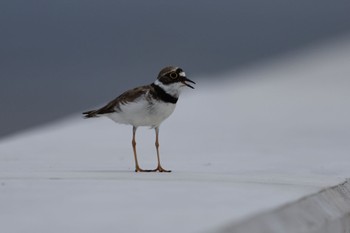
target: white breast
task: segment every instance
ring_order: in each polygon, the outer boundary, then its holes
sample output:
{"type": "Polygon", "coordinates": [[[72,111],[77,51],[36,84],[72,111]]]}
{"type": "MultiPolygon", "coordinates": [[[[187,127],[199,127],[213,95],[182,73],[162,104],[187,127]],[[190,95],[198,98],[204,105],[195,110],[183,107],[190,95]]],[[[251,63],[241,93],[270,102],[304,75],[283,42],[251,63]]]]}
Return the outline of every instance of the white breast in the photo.
{"type": "Polygon", "coordinates": [[[109,118],[118,123],[125,124],[129,124],[137,127],[140,126],[145,126],[156,127],[160,125],[163,121],[171,115],[175,108],[176,104],[168,103],[162,102],[164,101],[159,101],[155,100],[150,102],[146,100],[147,99],[142,97],[136,101],[125,104],[120,106],[121,111],[113,113],[107,114],[109,118]]]}

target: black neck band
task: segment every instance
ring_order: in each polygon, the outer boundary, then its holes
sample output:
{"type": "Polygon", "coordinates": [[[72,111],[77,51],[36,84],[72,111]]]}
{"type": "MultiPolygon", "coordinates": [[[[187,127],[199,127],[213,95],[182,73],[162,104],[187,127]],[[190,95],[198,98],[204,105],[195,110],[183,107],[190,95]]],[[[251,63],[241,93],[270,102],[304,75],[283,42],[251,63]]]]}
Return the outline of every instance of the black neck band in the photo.
{"type": "Polygon", "coordinates": [[[150,85],[155,88],[154,89],[160,99],[165,102],[170,103],[176,104],[178,99],[179,98],[174,97],[167,93],[160,87],[157,85],[153,83],[150,85]]]}

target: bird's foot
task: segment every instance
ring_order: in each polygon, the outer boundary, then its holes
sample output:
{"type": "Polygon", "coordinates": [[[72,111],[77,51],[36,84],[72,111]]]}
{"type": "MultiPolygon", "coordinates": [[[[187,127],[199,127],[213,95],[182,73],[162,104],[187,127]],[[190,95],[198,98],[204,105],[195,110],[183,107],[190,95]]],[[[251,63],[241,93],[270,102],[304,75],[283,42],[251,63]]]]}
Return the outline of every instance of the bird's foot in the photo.
{"type": "Polygon", "coordinates": [[[150,170],[146,169],[141,169],[140,167],[136,167],[135,172],[158,172],[156,171],[161,172],[171,172],[171,170],[167,170],[163,168],[160,166],[159,166],[155,169],[150,170]]]}
{"type": "Polygon", "coordinates": [[[166,170],[160,166],[159,166],[155,169],[151,171],[157,172],[155,171],[164,172],[171,172],[171,170],[166,170]]]}
{"type": "Polygon", "coordinates": [[[138,167],[136,167],[135,172],[154,172],[154,170],[150,170],[142,169],[138,167]]]}

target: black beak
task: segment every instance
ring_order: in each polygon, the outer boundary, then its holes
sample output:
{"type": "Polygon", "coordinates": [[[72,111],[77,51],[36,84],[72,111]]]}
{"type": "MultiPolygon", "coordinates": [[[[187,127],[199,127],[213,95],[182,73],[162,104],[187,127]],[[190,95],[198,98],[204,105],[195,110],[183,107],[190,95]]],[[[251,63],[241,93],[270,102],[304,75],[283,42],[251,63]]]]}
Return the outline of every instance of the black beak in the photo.
{"type": "Polygon", "coordinates": [[[189,82],[195,84],[197,84],[195,82],[191,80],[186,77],[183,77],[182,81],[181,82],[187,86],[193,89],[194,89],[194,87],[187,83],[185,82],[189,82]]]}

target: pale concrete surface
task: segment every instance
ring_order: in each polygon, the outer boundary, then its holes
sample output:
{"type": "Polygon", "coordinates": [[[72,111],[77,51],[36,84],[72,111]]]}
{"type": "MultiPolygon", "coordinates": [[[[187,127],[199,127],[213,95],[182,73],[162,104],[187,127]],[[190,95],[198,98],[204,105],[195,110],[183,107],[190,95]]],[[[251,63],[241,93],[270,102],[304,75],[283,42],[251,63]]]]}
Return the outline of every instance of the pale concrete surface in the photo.
{"type": "MultiPolygon", "coordinates": [[[[332,43],[242,70],[221,75],[226,77],[237,76],[236,80],[223,82],[199,83],[195,90],[189,90],[182,96],[174,113],[162,126],[160,132],[161,156],[164,167],[174,171],[169,174],[134,174],[131,144],[131,127],[117,125],[107,119],[82,120],[78,114],[59,122],[0,141],[0,227],[5,233],[34,232],[170,232],[217,232],[229,229],[250,229],[238,232],[263,232],[265,228],[277,233],[279,229],[288,229],[284,232],[312,232],[313,228],[296,231],[304,218],[298,214],[308,209],[313,217],[312,208],[319,208],[320,218],[328,221],[322,223],[315,217],[315,225],[328,227],[336,232],[341,232],[342,218],[348,218],[348,197],[340,189],[348,190],[348,184],[344,183],[350,175],[349,143],[350,133],[349,63],[350,43],[345,40],[338,43],[332,43]],[[321,217],[339,201],[345,207],[342,212],[334,208],[334,222],[321,217]],[[331,203],[327,209],[323,201],[331,203]],[[344,184],[334,189],[327,189],[340,184],[344,184]]],[[[153,130],[140,129],[137,136],[138,148],[141,166],[145,168],[154,168],[156,161],[153,130]]]]}
{"type": "Polygon", "coordinates": [[[264,212],[239,223],[228,224],[220,230],[215,230],[216,233],[233,232],[237,233],[254,232],[270,233],[273,232],[296,233],[300,232],[321,233],[346,233],[350,232],[350,184],[348,179],[347,181],[333,187],[327,188],[315,194],[308,196],[292,203],[287,204],[270,211],[264,212]]]}

